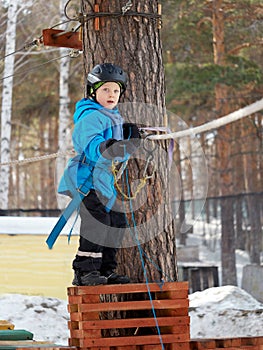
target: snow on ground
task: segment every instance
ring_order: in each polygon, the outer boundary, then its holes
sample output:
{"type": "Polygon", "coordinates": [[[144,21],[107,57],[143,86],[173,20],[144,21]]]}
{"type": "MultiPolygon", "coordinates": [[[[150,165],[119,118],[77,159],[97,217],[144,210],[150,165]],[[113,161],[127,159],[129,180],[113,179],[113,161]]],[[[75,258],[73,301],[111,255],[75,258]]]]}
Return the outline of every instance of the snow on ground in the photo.
{"type": "Polygon", "coordinates": [[[68,326],[69,315],[67,311],[67,301],[54,298],[50,298],[38,296],[32,296],[16,294],[4,294],[0,296],[0,319],[8,321],[15,325],[15,329],[23,329],[29,331],[34,335],[33,339],[39,341],[48,341],[63,345],[68,345],[68,339],[69,335],[68,326]]]}
{"type": "Polygon", "coordinates": [[[246,292],[238,287],[232,286],[224,286],[222,287],[216,287],[207,289],[201,292],[196,292],[189,295],[190,307],[189,311],[190,319],[191,338],[243,337],[258,336],[263,336],[263,305],[246,292]]]}
{"type": "MultiPolygon", "coordinates": [[[[189,312],[191,319],[190,329],[192,339],[196,338],[235,337],[263,336],[263,305],[246,292],[240,288],[241,285],[243,265],[249,264],[249,258],[246,252],[236,250],[237,266],[238,287],[232,286],[227,286],[211,288],[198,292],[189,295],[190,307],[189,312]]],[[[40,341],[50,341],[62,345],[67,345],[69,334],[67,322],[69,319],[69,315],[67,311],[67,301],[54,298],[47,298],[39,296],[34,296],[15,294],[0,294],[0,319],[4,319],[11,322],[15,325],[15,329],[24,329],[34,333],[34,339],[40,341]]],[[[205,223],[197,222],[194,226],[194,234],[188,234],[187,245],[199,245],[199,260],[208,264],[213,264],[219,267],[219,277],[221,273],[220,254],[220,242],[218,224],[213,229],[212,225],[204,228],[205,223]]]]}
{"type": "MultiPolygon", "coordinates": [[[[190,325],[192,339],[197,338],[232,337],[263,336],[263,305],[239,287],[229,286],[220,287],[210,288],[201,292],[196,292],[189,295],[191,324],[190,325]]],[[[34,340],[43,341],[50,341],[62,345],[67,345],[69,334],[67,324],[69,318],[66,301],[53,298],[46,298],[38,296],[31,296],[15,294],[0,295],[0,319],[4,319],[11,322],[15,325],[15,329],[24,329],[34,333],[34,340]]]]}

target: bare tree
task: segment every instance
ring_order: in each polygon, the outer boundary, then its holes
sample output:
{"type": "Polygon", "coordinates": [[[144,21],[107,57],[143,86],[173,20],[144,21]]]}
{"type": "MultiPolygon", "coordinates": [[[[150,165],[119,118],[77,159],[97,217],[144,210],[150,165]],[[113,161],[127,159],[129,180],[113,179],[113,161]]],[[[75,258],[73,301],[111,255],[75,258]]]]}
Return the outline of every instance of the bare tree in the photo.
{"type": "MultiPolygon", "coordinates": [[[[59,83],[59,115],[58,138],[58,148],[59,152],[66,154],[67,148],[68,148],[67,135],[69,127],[70,115],[69,104],[70,100],[69,93],[69,86],[70,64],[70,59],[67,48],[61,48],[60,51],[61,57],[63,57],[60,61],[60,66],[59,70],[60,74],[59,83]]],[[[66,155],[57,158],[56,170],[58,178],[62,174],[65,167],[67,159],[66,155]]],[[[63,0],[60,0],[60,14],[61,20],[65,20],[64,15],[64,9],[67,1],[63,0]]],[[[67,29],[66,24],[60,27],[65,30],[67,29]]]]}
{"type": "MultiPolygon", "coordinates": [[[[1,158],[0,156],[1,163],[8,163],[10,159],[11,125],[12,98],[13,86],[14,59],[14,55],[12,54],[15,50],[16,42],[16,26],[17,16],[18,2],[19,1],[15,0],[9,3],[8,12],[6,34],[6,44],[4,66],[4,71],[3,73],[6,78],[3,85],[2,94],[1,126],[1,158]]],[[[9,180],[10,170],[10,166],[4,166],[0,168],[0,205],[1,209],[8,209],[9,180]]]]}

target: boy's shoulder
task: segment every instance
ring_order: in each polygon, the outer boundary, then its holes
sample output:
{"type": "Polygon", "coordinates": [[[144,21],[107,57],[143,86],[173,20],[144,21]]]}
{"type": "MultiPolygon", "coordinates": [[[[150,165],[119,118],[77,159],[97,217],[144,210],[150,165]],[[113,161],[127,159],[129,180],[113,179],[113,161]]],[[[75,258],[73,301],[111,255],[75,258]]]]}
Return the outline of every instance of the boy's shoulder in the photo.
{"type": "Polygon", "coordinates": [[[91,99],[87,98],[82,99],[76,103],[76,109],[74,115],[74,123],[76,123],[84,118],[93,116],[94,118],[94,114],[96,114],[96,117],[99,118],[103,119],[107,118],[105,114],[102,110],[103,110],[103,107],[95,101],[91,99]]]}

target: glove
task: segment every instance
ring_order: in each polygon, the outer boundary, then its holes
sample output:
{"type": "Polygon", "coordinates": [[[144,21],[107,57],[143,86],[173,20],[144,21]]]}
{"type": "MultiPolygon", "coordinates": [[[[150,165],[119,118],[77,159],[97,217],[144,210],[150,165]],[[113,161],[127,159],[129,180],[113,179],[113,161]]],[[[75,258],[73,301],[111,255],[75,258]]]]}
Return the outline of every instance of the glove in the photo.
{"type": "Polygon", "coordinates": [[[139,130],[136,124],[130,123],[124,123],[123,126],[123,133],[124,139],[129,139],[133,138],[140,139],[141,137],[139,130]]]}
{"type": "Polygon", "coordinates": [[[100,152],[102,153],[104,157],[108,159],[112,159],[116,157],[119,157],[124,158],[127,154],[127,153],[131,155],[132,154],[136,151],[139,145],[137,143],[137,139],[125,140],[120,140],[110,139],[106,141],[105,141],[100,144],[100,152]]]}
{"type": "Polygon", "coordinates": [[[110,140],[105,141],[100,144],[100,151],[106,159],[112,159],[116,157],[124,158],[127,153],[132,154],[135,152],[140,145],[140,141],[141,137],[137,125],[132,123],[123,123],[123,132],[124,140],[108,139],[110,140]]]}

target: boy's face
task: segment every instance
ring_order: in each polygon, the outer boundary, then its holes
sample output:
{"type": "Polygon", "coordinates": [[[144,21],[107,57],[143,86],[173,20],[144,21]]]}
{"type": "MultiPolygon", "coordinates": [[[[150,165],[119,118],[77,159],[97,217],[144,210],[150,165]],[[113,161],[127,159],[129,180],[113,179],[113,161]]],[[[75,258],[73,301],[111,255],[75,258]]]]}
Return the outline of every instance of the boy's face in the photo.
{"type": "Polygon", "coordinates": [[[108,109],[112,109],[117,106],[119,100],[120,94],[120,87],[117,83],[113,82],[106,82],[100,87],[96,90],[96,99],[99,104],[108,109]]]}

